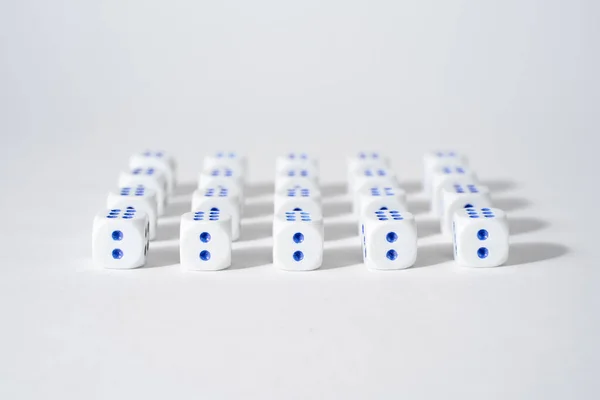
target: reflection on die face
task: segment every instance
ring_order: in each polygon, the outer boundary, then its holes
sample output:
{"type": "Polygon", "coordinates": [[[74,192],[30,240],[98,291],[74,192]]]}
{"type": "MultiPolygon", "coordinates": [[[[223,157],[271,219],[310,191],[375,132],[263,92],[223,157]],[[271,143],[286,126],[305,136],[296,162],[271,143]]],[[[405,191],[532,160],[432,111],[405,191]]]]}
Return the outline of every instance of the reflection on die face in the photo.
{"type": "Polygon", "coordinates": [[[441,198],[442,205],[441,209],[442,215],[440,219],[440,226],[442,234],[448,237],[452,236],[452,223],[455,212],[466,208],[482,208],[491,207],[491,201],[489,195],[489,188],[471,182],[466,184],[452,183],[444,186],[441,198]]]}
{"type": "Polygon", "coordinates": [[[149,221],[146,213],[130,208],[123,209],[109,209],[99,213],[94,217],[93,230],[92,257],[95,265],[105,268],[114,269],[130,269],[144,266],[149,246],[149,221]]]}
{"type": "Polygon", "coordinates": [[[156,235],[158,213],[157,208],[156,192],[151,189],[145,188],[142,186],[138,186],[134,187],[126,187],[120,188],[116,191],[108,194],[106,205],[108,209],[125,209],[128,207],[132,207],[147,214],[149,220],[150,232],[150,240],[154,239],[156,235]]]}
{"type": "Polygon", "coordinates": [[[324,236],[322,219],[318,216],[313,217],[308,212],[287,212],[282,215],[277,215],[274,220],[274,235],[273,258],[274,265],[281,269],[295,271],[304,271],[317,269],[321,266],[323,254],[323,244],[324,236]]]}
{"type": "Polygon", "coordinates": [[[181,219],[180,232],[180,261],[183,267],[190,270],[202,270],[211,271],[225,269],[231,265],[231,220],[229,215],[216,211],[195,211],[183,215],[181,219]]]}
{"type": "Polygon", "coordinates": [[[463,209],[455,212],[453,220],[453,232],[454,254],[456,262],[460,265],[471,267],[493,267],[502,265],[506,262],[509,252],[509,239],[508,222],[505,214],[502,210],[484,207],[479,209],[471,208],[463,209]]]}
{"type": "Polygon", "coordinates": [[[410,267],[415,263],[417,254],[417,229],[413,214],[396,210],[386,210],[384,211],[377,211],[364,217],[364,222],[361,229],[363,256],[364,262],[370,269],[402,269],[410,267]]]}

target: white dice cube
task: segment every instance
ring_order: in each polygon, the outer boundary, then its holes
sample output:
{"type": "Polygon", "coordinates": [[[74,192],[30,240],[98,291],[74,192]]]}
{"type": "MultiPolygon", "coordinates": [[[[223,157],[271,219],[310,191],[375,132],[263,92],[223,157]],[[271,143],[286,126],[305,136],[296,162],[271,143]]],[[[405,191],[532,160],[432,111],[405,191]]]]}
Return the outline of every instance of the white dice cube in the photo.
{"type": "Polygon", "coordinates": [[[276,158],[276,164],[275,169],[277,173],[281,172],[286,169],[294,167],[300,167],[304,166],[312,169],[318,172],[318,161],[314,158],[303,152],[292,152],[284,156],[280,156],[276,158]]]}
{"type": "Polygon", "coordinates": [[[237,196],[224,187],[216,186],[218,187],[208,187],[196,190],[192,196],[192,211],[206,211],[204,212],[218,211],[229,215],[231,226],[231,240],[236,241],[240,235],[240,225],[241,221],[240,208],[240,202],[237,196]]]}
{"type": "Polygon", "coordinates": [[[509,231],[506,213],[499,209],[483,207],[485,208],[467,208],[455,212],[453,220],[453,231],[454,257],[457,264],[468,267],[495,267],[504,264],[508,258],[509,252],[509,231]]]}
{"type": "Polygon", "coordinates": [[[363,258],[367,268],[382,270],[405,269],[415,264],[417,253],[417,229],[414,216],[407,212],[399,210],[380,210],[363,216],[362,238],[363,258]]]}
{"type": "Polygon", "coordinates": [[[449,184],[469,184],[478,182],[475,173],[468,167],[461,165],[453,165],[449,166],[444,166],[435,168],[432,176],[431,209],[432,214],[437,217],[442,217],[442,188],[449,184]]]}
{"type": "Polygon", "coordinates": [[[424,156],[424,165],[423,188],[427,196],[431,196],[432,186],[432,179],[436,168],[448,165],[468,165],[467,157],[455,151],[436,151],[427,153],[424,156]]]}
{"type": "Polygon", "coordinates": [[[314,216],[307,212],[299,211],[291,211],[281,215],[276,215],[274,219],[274,231],[273,262],[275,266],[281,269],[292,271],[304,271],[317,269],[321,266],[323,259],[323,252],[324,236],[323,221],[320,216],[314,216]]]}
{"type": "Polygon", "coordinates": [[[205,170],[212,170],[220,168],[228,168],[232,170],[234,175],[243,179],[245,179],[247,168],[247,161],[245,157],[233,151],[219,151],[204,158],[203,166],[205,170]]]}
{"type": "Polygon", "coordinates": [[[144,151],[146,152],[136,153],[130,157],[129,164],[130,169],[134,170],[140,168],[142,169],[153,168],[159,171],[164,175],[167,185],[167,194],[172,194],[177,182],[176,176],[177,172],[177,166],[174,157],[163,151],[144,151]]]}
{"type": "Polygon", "coordinates": [[[464,184],[456,183],[449,183],[442,188],[442,216],[440,220],[440,229],[443,235],[449,238],[452,238],[452,225],[454,214],[457,211],[466,208],[487,208],[491,207],[490,193],[487,187],[478,185],[475,183],[464,184]]]}
{"type": "Polygon", "coordinates": [[[148,217],[144,212],[129,208],[118,208],[102,211],[95,216],[93,224],[92,243],[92,258],[95,265],[100,267],[112,269],[129,269],[141,267],[145,264],[149,245],[149,222],[148,217]]]}
{"type": "Polygon", "coordinates": [[[322,215],[321,195],[319,191],[310,188],[296,187],[285,189],[283,189],[276,192],[274,198],[274,216],[286,211],[304,211],[309,213],[322,215]]]}
{"type": "Polygon", "coordinates": [[[217,186],[225,187],[229,190],[230,194],[237,196],[241,201],[244,197],[244,181],[242,176],[231,168],[224,166],[219,166],[202,171],[199,175],[198,189],[201,189],[209,187],[219,187],[217,186]]]}
{"type": "Polygon", "coordinates": [[[225,213],[217,211],[197,211],[184,214],[181,218],[180,231],[180,262],[183,267],[189,270],[196,270],[213,271],[225,269],[231,265],[231,220],[229,215],[225,213]]]}
{"type": "Polygon", "coordinates": [[[167,183],[164,174],[160,171],[152,167],[147,168],[135,168],[128,172],[122,172],[119,177],[118,186],[121,187],[132,187],[143,186],[154,191],[156,195],[157,205],[157,211],[159,216],[163,215],[166,208],[167,198],[167,183]]]}
{"type": "Polygon", "coordinates": [[[367,169],[389,169],[389,160],[378,152],[360,152],[347,158],[347,180],[349,193],[354,193],[355,179],[363,171],[367,169]]]}
{"type": "Polygon", "coordinates": [[[107,209],[126,209],[132,206],[135,210],[143,212],[148,216],[149,222],[149,236],[150,240],[155,239],[156,235],[158,214],[157,205],[156,192],[143,186],[137,186],[133,187],[123,187],[114,192],[109,192],[107,199],[107,209]]]}
{"type": "Polygon", "coordinates": [[[356,213],[358,221],[358,227],[359,237],[361,234],[361,228],[363,221],[363,216],[371,214],[377,211],[396,210],[403,212],[408,212],[406,202],[406,193],[402,188],[375,186],[370,188],[366,188],[359,193],[357,197],[357,209],[356,213]]]}

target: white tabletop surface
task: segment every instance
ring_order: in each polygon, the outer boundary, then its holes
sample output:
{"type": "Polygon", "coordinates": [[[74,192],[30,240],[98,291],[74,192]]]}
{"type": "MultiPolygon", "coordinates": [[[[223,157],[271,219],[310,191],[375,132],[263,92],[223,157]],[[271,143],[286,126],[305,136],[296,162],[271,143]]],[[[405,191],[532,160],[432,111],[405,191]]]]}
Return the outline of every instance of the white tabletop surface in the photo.
{"type": "Polygon", "coordinates": [[[0,15],[0,163],[2,223],[0,246],[0,399],[37,399],[596,399],[600,393],[600,336],[597,187],[599,82],[597,2],[479,1],[364,2],[360,1],[155,1],[49,2],[25,0],[2,5],[0,15]],[[447,147],[465,152],[484,183],[491,187],[495,205],[508,211],[513,238],[507,267],[481,270],[456,266],[419,189],[423,152],[447,147]],[[103,205],[132,152],[148,148],[166,149],[178,158],[180,186],[159,226],[159,239],[151,244],[148,267],[129,271],[102,270],[91,265],[91,218],[103,205]],[[420,240],[417,266],[400,272],[371,272],[364,267],[344,187],[346,155],[363,148],[386,152],[409,195],[411,210],[417,215],[420,240]],[[245,153],[249,159],[247,212],[240,241],[234,244],[232,269],[213,273],[184,272],[178,263],[178,219],[190,206],[190,195],[204,155],[225,147],[245,153]],[[293,149],[307,150],[320,159],[323,182],[326,244],[323,269],[307,273],[287,273],[271,266],[272,191],[275,156],[293,149]]]}

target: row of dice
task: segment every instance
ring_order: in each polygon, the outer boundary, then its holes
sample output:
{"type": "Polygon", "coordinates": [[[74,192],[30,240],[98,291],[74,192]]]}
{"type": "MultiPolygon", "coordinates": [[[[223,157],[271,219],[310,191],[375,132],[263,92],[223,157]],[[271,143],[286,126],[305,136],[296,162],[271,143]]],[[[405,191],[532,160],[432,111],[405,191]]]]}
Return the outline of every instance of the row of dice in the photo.
{"type": "Polygon", "coordinates": [[[244,185],[246,173],[246,158],[234,152],[218,152],[204,159],[203,168],[199,175],[197,190],[193,193],[191,211],[182,215],[180,226],[180,261],[183,267],[190,270],[209,270],[214,271],[228,268],[231,264],[232,242],[238,240],[240,236],[244,199],[244,185]]]}
{"type": "Polygon", "coordinates": [[[129,169],[121,173],[118,180],[118,189],[109,193],[107,198],[106,209],[96,214],[93,224],[92,243],[92,257],[95,264],[106,268],[125,269],[136,268],[144,265],[149,249],[149,241],[155,238],[156,234],[158,216],[163,214],[169,197],[174,191],[176,184],[176,164],[174,158],[161,151],[147,151],[132,155],[129,161],[129,169]]]}
{"type": "Polygon", "coordinates": [[[354,214],[358,222],[358,233],[361,240],[363,260],[370,269],[403,269],[412,266],[415,262],[417,254],[417,228],[414,217],[407,209],[406,193],[400,186],[397,178],[391,169],[387,158],[376,152],[361,152],[348,159],[348,188],[352,201],[354,214]]]}
{"type": "Polygon", "coordinates": [[[426,154],[424,158],[424,172],[423,189],[430,199],[431,211],[434,216],[440,219],[440,230],[446,238],[452,237],[455,261],[461,265],[473,267],[492,267],[499,266],[506,262],[509,252],[509,234],[507,217],[503,211],[492,207],[489,188],[480,184],[474,171],[470,168],[466,157],[456,152],[448,151],[439,151],[426,154]]]}
{"type": "Polygon", "coordinates": [[[287,155],[278,157],[276,161],[273,232],[273,265],[285,270],[298,271],[314,270],[321,266],[323,258],[324,232],[321,194],[319,188],[318,163],[316,159],[310,157],[305,153],[291,153],[287,155]]]}

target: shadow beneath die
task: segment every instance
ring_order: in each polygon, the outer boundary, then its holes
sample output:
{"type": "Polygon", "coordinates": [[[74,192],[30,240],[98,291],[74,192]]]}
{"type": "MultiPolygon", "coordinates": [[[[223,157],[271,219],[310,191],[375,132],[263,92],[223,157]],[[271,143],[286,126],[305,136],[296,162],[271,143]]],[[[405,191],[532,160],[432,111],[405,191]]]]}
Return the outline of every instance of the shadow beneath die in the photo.
{"type": "Polygon", "coordinates": [[[440,221],[431,219],[433,220],[417,220],[417,232],[418,238],[423,238],[435,235],[440,234],[440,221]]]}
{"type": "Polygon", "coordinates": [[[510,245],[508,261],[504,265],[510,266],[526,264],[553,259],[564,255],[569,252],[569,248],[560,244],[541,242],[534,242],[530,243],[518,243],[510,245]]]}
{"type": "Polygon", "coordinates": [[[333,184],[326,184],[321,187],[321,193],[323,197],[332,197],[342,195],[346,193],[347,189],[345,184],[343,183],[335,183],[333,184]]]}
{"type": "Polygon", "coordinates": [[[255,267],[272,264],[272,247],[250,247],[252,248],[234,249],[232,251],[232,265],[227,269],[231,270],[242,269],[255,267]]]}
{"type": "Polygon", "coordinates": [[[548,226],[548,223],[540,219],[536,218],[522,217],[517,218],[508,218],[509,227],[509,231],[511,235],[517,235],[540,230],[548,226]]]}
{"type": "Polygon", "coordinates": [[[172,222],[167,223],[163,223],[159,222],[157,226],[156,238],[152,240],[151,243],[154,242],[167,241],[179,238],[180,232],[180,219],[172,222]]]}
{"type": "Polygon", "coordinates": [[[349,222],[333,222],[325,224],[324,228],[324,232],[325,240],[328,241],[339,240],[354,236],[358,238],[358,224],[354,222],[349,222]]]}
{"type": "Polygon", "coordinates": [[[527,199],[521,198],[493,198],[492,201],[493,207],[498,208],[506,212],[514,211],[525,208],[531,204],[527,199]]]}
{"type": "Polygon", "coordinates": [[[407,194],[411,194],[421,192],[422,188],[422,183],[419,181],[402,181],[401,183],[400,181],[400,186],[404,189],[407,194]]]}
{"type": "Polygon", "coordinates": [[[272,222],[255,222],[245,223],[241,225],[241,229],[239,241],[247,241],[261,239],[266,238],[272,236],[272,222]]]}
{"type": "Polygon", "coordinates": [[[436,244],[421,246],[418,249],[417,258],[415,263],[412,268],[416,268],[427,267],[436,265],[451,261],[454,259],[453,252],[453,248],[451,243],[446,244],[436,244]]]}
{"type": "Polygon", "coordinates": [[[333,201],[335,202],[324,203],[322,206],[323,217],[333,217],[341,215],[348,214],[352,212],[352,206],[350,202],[346,200],[333,201]]]}
{"type": "Polygon", "coordinates": [[[168,203],[167,207],[163,216],[159,217],[159,218],[179,217],[184,214],[191,211],[191,201],[182,201],[184,202],[168,203]]]}
{"type": "Polygon", "coordinates": [[[152,244],[151,242],[148,254],[146,263],[143,268],[149,268],[164,267],[179,264],[180,260],[179,247],[178,245],[170,246],[166,246],[157,248],[153,248],[152,244]]]}
{"type": "Polygon", "coordinates": [[[267,216],[273,214],[273,210],[274,206],[272,202],[262,202],[258,203],[246,204],[244,207],[244,211],[243,218],[254,218],[263,216],[267,216]]]}
{"type": "Polygon", "coordinates": [[[325,249],[323,255],[323,262],[320,268],[321,270],[325,270],[346,267],[363,263],[361,248],[358,246],[348,246],[341,248],[333,248],[325,249]]]}
{"type": "Polygon", "coordinates": [[[197,183],[191,182],[182,182],[184,183],[180,183],[176,186],[173,194],[176,196],[182,196],[191,195],[197,188],[197,183]]]}
{"type": "Polygon", "coordinates": [[[407,205],[408,211],[414,215],[425,214],[429,212],[430,206],[429,202],[426,200],[421,200],[423,199],[419,200],[408,200],[407,205]]]}
{"type": "Polygon", "coordinates": [[[244,193],[247,198],[255,197],[259,197],[269,195],[273,195],[274,191],[274,182],[261,182],[259,183],[254,183],[246,185],[244,193]]]}

